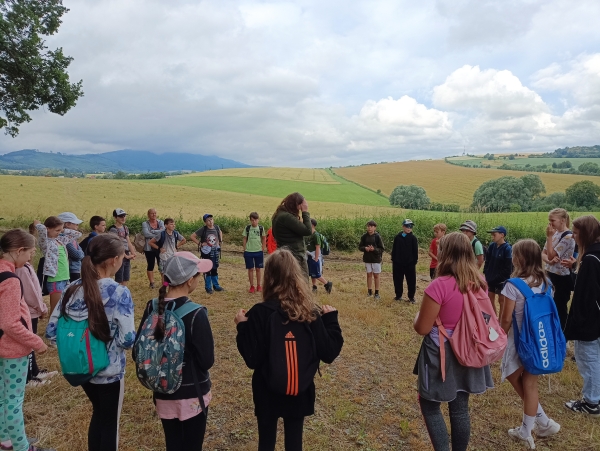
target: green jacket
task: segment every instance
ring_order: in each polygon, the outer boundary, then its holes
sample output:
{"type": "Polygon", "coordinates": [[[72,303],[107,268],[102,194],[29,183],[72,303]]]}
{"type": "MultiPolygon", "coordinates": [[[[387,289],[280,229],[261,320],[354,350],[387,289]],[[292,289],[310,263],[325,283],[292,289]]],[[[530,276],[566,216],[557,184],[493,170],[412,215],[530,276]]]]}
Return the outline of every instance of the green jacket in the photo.
{"type": "Polygon", "coordinates": [[[276,216],[272,222],[273,235],[277,243],[278,248],[285,247],[292,252],[299,261],[306,261],[306,247],[304,237],[312,235],[312,225],[310,221],[310,214],[307,212],[302,212],[302,222],[299,221],[297,217],[287,212],[283,211],[276,216]]]}

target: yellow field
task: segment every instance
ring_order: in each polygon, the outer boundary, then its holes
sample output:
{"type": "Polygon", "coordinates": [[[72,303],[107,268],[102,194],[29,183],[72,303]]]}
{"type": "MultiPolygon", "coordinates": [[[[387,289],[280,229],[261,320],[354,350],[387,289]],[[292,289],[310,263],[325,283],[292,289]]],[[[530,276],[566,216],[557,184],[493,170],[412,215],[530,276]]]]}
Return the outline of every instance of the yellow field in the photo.
{"type": "Polygon", "coordinates": [[[268,167],[264,168],[249,168],[229,169],[212,171],[208,171],[186,175],[192,177],[202,176],[215,177],[233,177],[260,178],[282,180],[295,181],[312,182],[322,184],[339,184],[339,182],[333,179],[327,171],[323,169],[297,168],[275,168],[268,167]]]}
{"type": "MultiPolygon", "coordinates": [[[[506,176],[522,177],[528,172],[489,169],[467,168],[449,164],[441,160],[430,160],[428,161],[415,161],[369,165],[336,169],[333,171],[338,175],[372,189],[381,189],[382,193],[389,195],[396,186],[413,184],[423,187],[432,201],[444,203],[457,203],[463,206],[471,205],[473,193],[485,181],[506,176]]],[[[534,173],[539,175],[546,187],[547,193],[562,191],[569,186],[578,181],[595,178],[586,176],[546,173],[534,173]]]]}

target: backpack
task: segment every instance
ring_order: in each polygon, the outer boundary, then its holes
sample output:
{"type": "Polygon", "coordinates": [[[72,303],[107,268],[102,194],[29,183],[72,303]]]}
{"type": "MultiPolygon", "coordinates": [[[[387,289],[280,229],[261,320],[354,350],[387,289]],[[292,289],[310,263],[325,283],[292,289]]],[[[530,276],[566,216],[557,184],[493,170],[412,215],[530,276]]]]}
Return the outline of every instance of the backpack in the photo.
{"type": "Polygon", "coordinates": [[[83,250],[84,254],[84,255],[88,255],[87,252],[87,248],[89,244],[91,238],[94,238],[89,235],[87,237],[82,240],[79,244],[80,248],[83,250]]]}
{"type": "Polygon", "coordinates": [[[268,254],[271,254],[277,250],[277,243],[273,235],[273,230],[271,226],[267,232],[266,240],[267,250],[268,254]]]}
{"type": "MultiPolygon", "coordinates": [[[[20,279],[15,273],[8,271],[4,271],[6,272],[0,272],[0,283],[1,283],[11,278],[16,278],[19,280],[21,289],[21,297],[23,297],[23,293],[24,293],[22,281],[20,279]]],[[[21,322],[28,330],[27,324],[24,318],[21,317],[21,322]]],[[[2,329],[0,329],[0,338],[2,337],[4,333],[2,329]]]]}
{"type": "Polygon", "coordinates": [[[275,306],[265,303],[264,305],[274,310],[268,321],[268,334],[269,338],[268,357],[268,363],[264,368],[264,376],[268,383],[270,390],[280,395],[297,396],[305,391],[313,381],[315,375],[319,369],[320,360],[317,355],[315,339],[308,323],[304,322],[290,321],[287,315],[279,306],[275,306]]]}
{"type": "Polygon", "coordinates": [[[330,254],[330,246],[325,236],[324,235],[319,233],[322,242],[320,250],[323,256],[326,256],[330,254]]]}
{"type": "Polygon", "coordinates": [[[56,337],[56,342],[61,369],[64,377],[72,386],[78,386],[84,384],[90,380],[109,365],[109,360],[107,348],[108,344],[98,339],[90,332],[88,320],[80,321],[76,321],[63,315],[58,318],[56,337]]]}
{"type": "Polygon", "coordinates": [[[144,235],[140,232],[135,235],[133,241],[132,245],[133,244],[137,252],[141,253],[145,250],[144,249],[146,243],[146,239],[144,235]]]}
{"type": "Polygon", "coordinates": [[[436,324],[438,328],[440,337],[440,352],[442,376],[442,380],[445,381],[445,350],[442,336],[448,340],[456,357],[460,364],[466,367],[481,368],[501,359],[507,344],[507,337],[500,325],[490,300],[485,290],[481,289],[475,292],[470,290],[464,295],[462,315],[456,325],[452,336],[450,337],[443,326],[439,317],[436,318],[436,324]]]}
{"type": "MultiPolygon", "coordinates": [[[[259,224],[259,226],[258,224],[261,240],[263,235],[264,237],[264,230],[263,226],[259,224]]],[[[245,231],[246,237],[248,237],[250,232],[251,224],[250,224],[246,226],[245,231]]]]}
{"type": "Polygon", "coordinates": [[[518,329],[515,312],[513,312],[513,318],[514,340],[517,351],[525,370],[531,374],[535,375],[556,373],[562,370],[566,353],[566,341],[561,326],[556,306],[551,294],[551,286],[545,284],[541,293],[534,293],[528,285],[520,278],[512,278],[507,281],[516,287],[525,298],[521,331],[518,329]]]}
{"type": "MultiPolygon", "coordinates": [[[[487,246],[482,243],[481,242],[482,246],[483,252],[483,258],[485,262],[486,258],[488,250],[488,246],[487,246]]],[[[473,251],[475,252],[475,247],[477,242],[480,242],[480,241],[476,236],[472,242],[473,251]]]]}
{"type": "MultiPolygon", "coordinates": [[[[160,239],[156,242],[156,244],[158,246],[158,250],[162,248],[166,240],[166,232],[164,229],[161,233],[160,239]]],[[[173,230],[175,241],[176,248],[179,240],[180,235],[175,229],[174,232],[173,230]]]]}

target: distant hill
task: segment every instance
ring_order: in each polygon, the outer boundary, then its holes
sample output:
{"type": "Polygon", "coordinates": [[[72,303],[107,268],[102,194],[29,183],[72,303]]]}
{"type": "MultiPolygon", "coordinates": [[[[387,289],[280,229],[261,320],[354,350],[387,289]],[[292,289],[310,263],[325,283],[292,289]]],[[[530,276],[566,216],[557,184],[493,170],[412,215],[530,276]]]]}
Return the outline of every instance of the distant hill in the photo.
{"type": "Polygon", "coordinates": [[[557,149],[553,152],[538,154],[531,154],[527,156],[530,158],[545,158],[549,157],[560,158],[600,158],[600,145],[595,145],[593,146],[583,146],[569,147],[561,148],[557,149]]]}
{"type": "Polygon", "coordinates": [[[89,173],[122,171],[139,173],[140,172],[159,172],[189,170],[194,171],[203,171],[212,169],[233,168],[247,168],[252,166],[232,160],[218,157],[187,153],[168,153],[158,154],[147,151],[127,150],[121,150],[98,154],[70,155],[58,152],[54,153],[43,152],[33,149],[26,149],[12,152],[0,156],[0,169],[19,170],[58,169],[62,170],[67,169],[72,172],[84,172],[89,173]]]}

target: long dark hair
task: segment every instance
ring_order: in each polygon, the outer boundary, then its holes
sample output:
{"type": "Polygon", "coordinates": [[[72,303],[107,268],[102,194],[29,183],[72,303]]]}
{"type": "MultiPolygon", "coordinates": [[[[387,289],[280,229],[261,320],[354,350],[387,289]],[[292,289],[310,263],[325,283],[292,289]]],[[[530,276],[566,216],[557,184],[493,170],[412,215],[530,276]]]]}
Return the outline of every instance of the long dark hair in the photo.
{"type": "Polygon", "coordinates": [[[66,291],[61,302],[61,316],[66,316],[66,307],[70,299],[77,289],[82,287],[84,294],[83,299],[88,311],[88,320],[90,332],[98,339],[104,342],[109,342],[111,338],[108,320],[98,284],[100,277],[96,267],[102,267],[106,261],[124,254],[124,248],[120,239],[115,234],[103,234],[95,237],[90,241],[87,249],[88,253],[83,259],[81,269],[81,283],[72,283],[66,291]]]}
{"type": "Polygon", "coordinates": [[[577,235],[577,243],[579,247],[578,264],[580,264],[587,248],[600,240],[600,224],[597,218],[592,215],[586,215],[578,218],[573,221],[573,228],[576,229],[577,235]]]}
{"type": "MultiPolygon", "coordinates": [[[[162,285],[159,290],[158,305],[158,319],[154,331],[154,337],[157,341],[161,341],[164,338],[165,332],[164,313],[167,302],[165,298],[167,294],[167,284],[171,282],[165,274],[164,279],[166,284],[162,285]]],[[[192,277],[199,277],[202,273],[197,273],[192,277]]],[[[178,285],[177,287],[184,285],[187,281],[182,284],[178,285]]],[[[175,286],[168,285],[168,286],[175,287],[175,286]]]]}
{"type": "Polygon", "coordinates": [[[303,203],[305,199],[299,192],[295,192],[285,197],[277,208],[272,217],[272,221],[281,211],[285,211],[293,215],[298,217],[299,212],[298,205],[303,203]]]}

